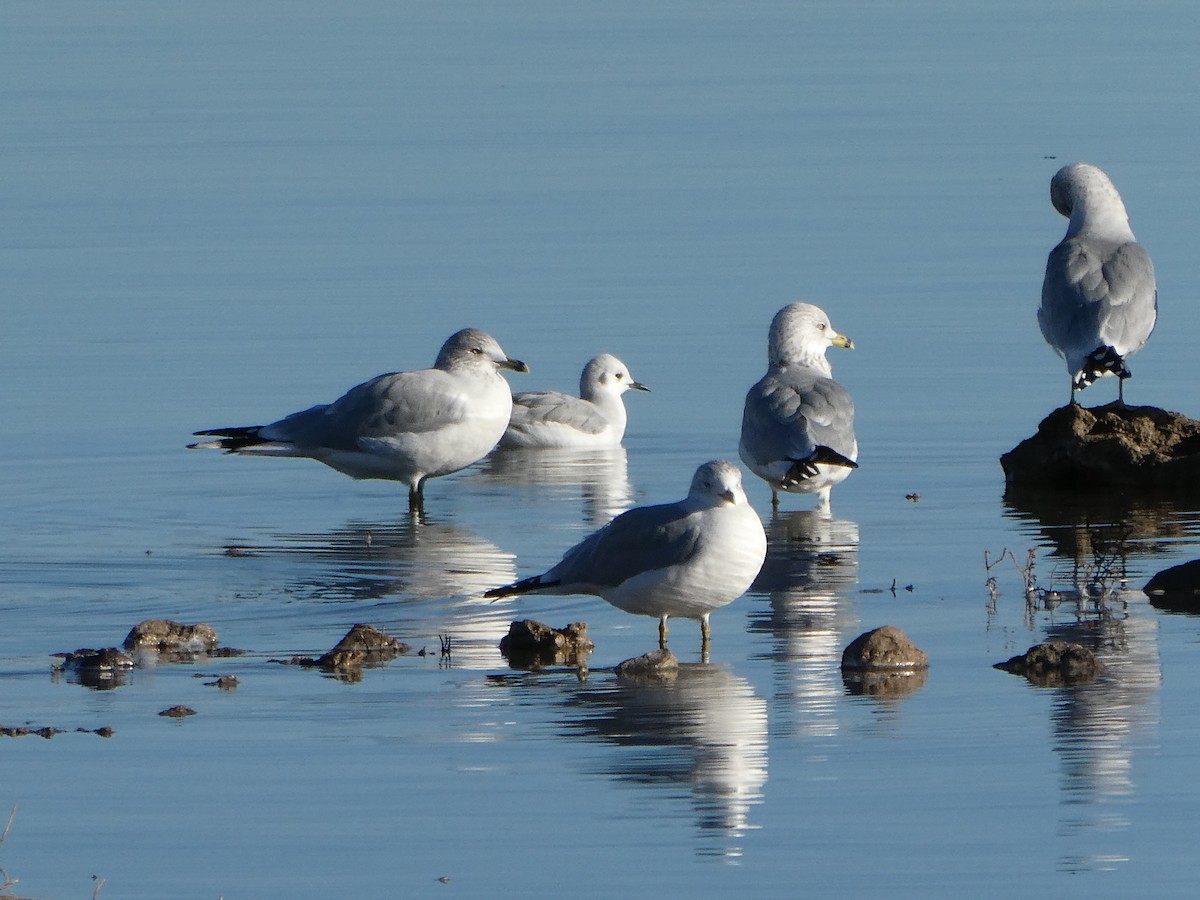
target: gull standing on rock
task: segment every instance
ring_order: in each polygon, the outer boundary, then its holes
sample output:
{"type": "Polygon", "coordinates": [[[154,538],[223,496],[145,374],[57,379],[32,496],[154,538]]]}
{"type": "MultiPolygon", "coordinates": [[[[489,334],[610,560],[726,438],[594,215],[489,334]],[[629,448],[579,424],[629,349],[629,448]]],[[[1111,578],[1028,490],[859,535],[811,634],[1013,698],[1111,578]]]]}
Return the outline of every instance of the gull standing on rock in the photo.
{"type": "Polygon", "coordinates": [[[627,390],[649,391],[646,386],[634,380],[625,364],[611,354],[604,353],[590,360],[581,374],[579,398],[557,391],[524,392],[514,395],[512,417],[500,444],[501,448],[607,448],[619,445],[626,429],[627,415],[622,396],[627,390]]]}
{"type": "Polygon", "coordinates": [[[771,486],[773,508],[778,508],[778,491],[818,495],[818,511],[829,512],[831,487],[843,481],[856,466],[858,447],[854,432],[854,402],[848,391],[832,377],[831,366],[824,354],[830,345],[853,350],[854,342],[834,330],[825,312],[815,305],[800,302],[784,307],[774,316],[769,332],[768,372],[746,395],[739,453],[747,467],[771,486]]]}
{"type": "Polygon", "coordinates": [[[754,581],[766,556],[766,540],[763,525],[744,494],[740,469],[729,461],[715,460],[701,465],[694,475],[688,496],[677,503],[631,508],[566,552],[561,561],[543,574],[488,591],[483,596],[496,599],[524,593],[597,595],[626,612],[659,618],[659,647],[666,647],[668,617],[675,616],[701,620],[702,647],[707,648],[710,637],[709,614],[742,595],[754,581]]]}
{"type": "Polygon", "coordinates": [[[1065,359],[1071,379],[1071,404],[1076,403],[1075,392],[1085,388],[1098,378],[1110,374],[1119,378],[1119,402],[1123,405],[1123,383],[1131,374],[1124,361],[1144,345],[1155,326],[1157,314],[1156,284],[1152,261],[1133,234],[1123,202],[1111,180],[1100,168],[1086,163],[1077,163],[1061,168],[1051,180],[1051,203],[1070,222],[1063,240],[1049,253],[1037,319],[1046,342],[1065,359]]]}
{"type": "Polygon", "coordinates": [[[236,454],[311,458],[354,478],[391,479],[409,485],[409,504],[414,513],[422,510],[424,482],[429,478],[450,474],[478,461],[494,448],[507,427],[512,407],[511,389],[499,369],[528,372],[525,363],[508,357],[493,337],[477,329],[463,329],[447,339],[431,369],[381,375],[355,387],[333,403],[314,406],[268,425],[208,429],[194,434],[219,438],[188,445],[192,448],[213,448],[236,454]]]}

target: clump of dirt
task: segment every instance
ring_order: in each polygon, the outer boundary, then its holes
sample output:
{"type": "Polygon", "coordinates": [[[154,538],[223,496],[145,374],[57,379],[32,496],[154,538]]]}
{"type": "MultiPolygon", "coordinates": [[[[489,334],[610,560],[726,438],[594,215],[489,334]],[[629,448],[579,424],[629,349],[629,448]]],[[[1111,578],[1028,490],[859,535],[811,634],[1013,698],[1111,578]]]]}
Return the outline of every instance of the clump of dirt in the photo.
{"type": "Polygon", "coordinates": [[[1058,687],[1085,684],[1094,680],[1104,669],[1103,663],[1092,650],[1080,644],[1063,641],[1049,641],[1031,647],[1026,653],[995,664],[995,668],[1026,677],[1032,683],[1041,687],[1058,687]]]}
{"type": "Polygon", "coordinates": [[[1090,409],[1071,404],[1053,411],[1040,423],[1036,434],[999,458],[1008,486],[1045,486],[1066,490],[1092,489],[1103,486],[1136,486],[1146,488],[1195,488],[1200,482],[1200,422],[1179,413],[1150,406],[1129,407],[1116,403],[1090,409]]]}
{"type": "Polygon", "coordinates": [[[361,679],[363,667],[382,664],[408,652],[410,647],[370,625],[364,624],[354,624],[350,630],[333,648],[316,658],[296,656],[286,661],[287,664],[318,668],[325,672],[341,676],[354,681],[361,679]]]}
{"type": "Polygon", "coordinates": [[[499,649],[513,668],[538,669],[547,666],[578,666],[586,664],[587,657],[594,648],[593,642],[587,637],[587,623],[572,623],[559,630],[535,620],[512,621],[508,633],[500,640],[499,649]]]}

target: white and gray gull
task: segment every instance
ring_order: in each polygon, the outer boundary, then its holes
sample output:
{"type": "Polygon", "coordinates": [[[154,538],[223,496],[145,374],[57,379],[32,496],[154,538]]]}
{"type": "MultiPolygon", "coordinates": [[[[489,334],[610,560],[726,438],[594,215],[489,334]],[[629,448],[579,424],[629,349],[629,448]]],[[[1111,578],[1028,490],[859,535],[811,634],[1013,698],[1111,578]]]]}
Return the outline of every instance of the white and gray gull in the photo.
{"type": "Polygon", "coordinates": [[[698,467],[686,498],[677,502],[629,509],[570,549],[557,564],[542,574],[485,592],[484,596],[495,599],[524,593],[597,595],[625,612],[659,618],[659,646],[666,646],[668,617],[697,618],[701,623],[702,646],[707,647],[710,636],[709,614],[742,595],[752,584],[765,559],[766,539],[762,522],[745,497],[740,470],[731,462],[716,459],[698,467]]]}
{"type": "Polygon", "coordinates": [[[772,488],[772,506],[778,508],[778,491],[818,494],[818,511],[830,510],[830,491],[857,467],[858,446],[854,430],[854,401],[845,387],[832,378],[832,369],[825,355],[830,346],[853,349],[853,341],[834,330],[825,312],[813,304],[798,302],[782,308],[773,318],[769,333],[767,374],[749,390],[745,402],[739,451],[742,461],[772,488]]]}
{"type": "Polygon", "coordinates": [[[478,329],[464,329],[451,336],[442,346],[433,368],[381,375],[355,387],[333,403],[314,406],[267,425],[215,428],[194,433],[218,439],[190,444],[189,448],[214,448],[241,455],[312,458],[356,479],[394,479],[408,484],[410,509],[421,510],[425,480],[458,471],[481,459],[496,446],[508,424],[512,407],[511,389],[499,370],[529,371],[525,363],[508,357],[494,338],[478,329]]]}
{"type": "Polygon", "coordinates": [[[1046,342],[1065,359],[1071,382],[1071,403],[1076,403],[1075,393],[1104,375],[1115,375],[1119,381],[1118,401],[1123,404],[1123,386],[1130,373],[1125,360],[1143,346],[1155,327],[1157,312],[1156,280],[1150,257],[1133,235],[1123,201],[1109,177],[1099,167],[1086,163],[1077,163],[1060,168],[1051,181],[1051,203],[1069,222],[1064,239],[1049,253],[1037,319],[1046,342]]]}
{"type": "Polygon", "coordinates": [[[579,397],[556,391],[523,392],[514,395],[512,417],[500,444],[501,448],[548,448],[581,449],[614,447],[620,444],[626,430],[627,414],[622,396],[627,390],[649,391],[647,387],[633,379],[627,366],[615,356],[605,353],[590,360],[581,374],[579,397]]]}

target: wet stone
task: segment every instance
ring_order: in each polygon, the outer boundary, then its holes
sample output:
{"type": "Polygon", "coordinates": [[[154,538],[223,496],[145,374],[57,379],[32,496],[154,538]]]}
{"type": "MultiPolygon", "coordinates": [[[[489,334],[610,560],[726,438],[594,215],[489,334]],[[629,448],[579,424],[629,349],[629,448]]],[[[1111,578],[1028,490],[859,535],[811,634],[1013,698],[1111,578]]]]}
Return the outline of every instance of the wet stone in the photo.
{"type": "Polygon", "coordinates": [[[151,651],[168,658],[181,658],[210,653],[216,649],[218,644],[217,632],[210,626],[202,623],[190,625],[164,619],[152,619],[143,621],[134,627],[125,638],[123,646],[130,653],[151,651]]]}
{"type": "Polygon", "coordinates": [[[356,623],[345,636],[330,650],[316,658],[296,656],[288,660],[287,664],[318,668],[325,672],[342,676],[354,681],[361,680],[363,667],[382,664],[408,652],[410,647],[370,625],[356,623]]]}
{"type": "Polygon", "coordinates": [[[196,711],[188,707],[181,705],[177,705],[163,710],[158,713],[159,716],[177,718],[182,718],[197,715],[196,711]]]}
{"type": "Polygon", "coordinates": [[[615,667],[614,672],[617,678],[625,681],[662,683],[672,682],[677,678],[679,667],[678,659],[667,649],[658,649],[638,657],[625,660],[615,667]]]}
{"type": "Polygon", "coordinates": [[[1115,403],[1091,409],[1073,405],[1054,410],[1040,423],[1036,434],[999,458],[1009,487],[1035,486],[1069,490],[1086,490],[1104,486],[1135,486],[1145,488],[1178,488],[1194,490],[1200,482],[1200,422],[1178,413],[1150,406],[1123,406],[1115,403]]]}
{"type": "Polygon", "coordinates": [[[1026,653],[997,664],[993,668],[1024,676],[1037,686],[1050,687],[1067,686],[1090,683],[1104,670],[1103,663],[1092,650],[1080,644],[1063,641],[1049,641],[1031,647],[1026,653]]]}
{"type": "Polygon", "coordinates": [[[915,670],[928,668],[928,655],[917,647],[903,631],[895,626],[886,625],[861,634],[843,650],[841,670],[915,670]]]}
{"type": "Polygon", "coordinates": [[[54,669],[55,673],[66,673],[70,679],[74,680],[87,687],[104,690],[111,689],[123,685],[134,666],[134,660],[117,647],[109,647],[99,649],[81,648],[74,651],[53,654],[63,658],[62,664],[54,669]]]}
{"type": "Polygon", "coordinates": [[[512,667],[534,669],[546,666],[577,666],[585,664],[589,654],[595,647],[588,637],[586,623],[572,623],[559,630],[535,620],[512,621],[509,631],[500,641],[499,648],[512,667]]]}

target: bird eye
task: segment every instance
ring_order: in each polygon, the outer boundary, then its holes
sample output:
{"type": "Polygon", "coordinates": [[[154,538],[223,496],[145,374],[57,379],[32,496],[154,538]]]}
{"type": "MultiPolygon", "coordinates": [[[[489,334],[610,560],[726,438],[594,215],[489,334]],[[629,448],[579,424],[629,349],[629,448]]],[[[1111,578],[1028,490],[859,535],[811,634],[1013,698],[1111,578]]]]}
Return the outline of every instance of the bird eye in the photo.
{"type": "Polygon", "coordinates": [[[825,323],[819,323],[818,325],[818,329],[822,331],[826,330],[826,326],[827,327],[825,323]]]}
{"type": "Polygon", "coordinates": [[[624,373],[618,372],[616,374],[615,372],[615,377],[618,381],[624,378],[624,373]]]}
{"type": "Polygon", "coordinates": [[[483,355],[483,350],[479,347],[471,347],[471,352],[478,355],[483,355]]]}

